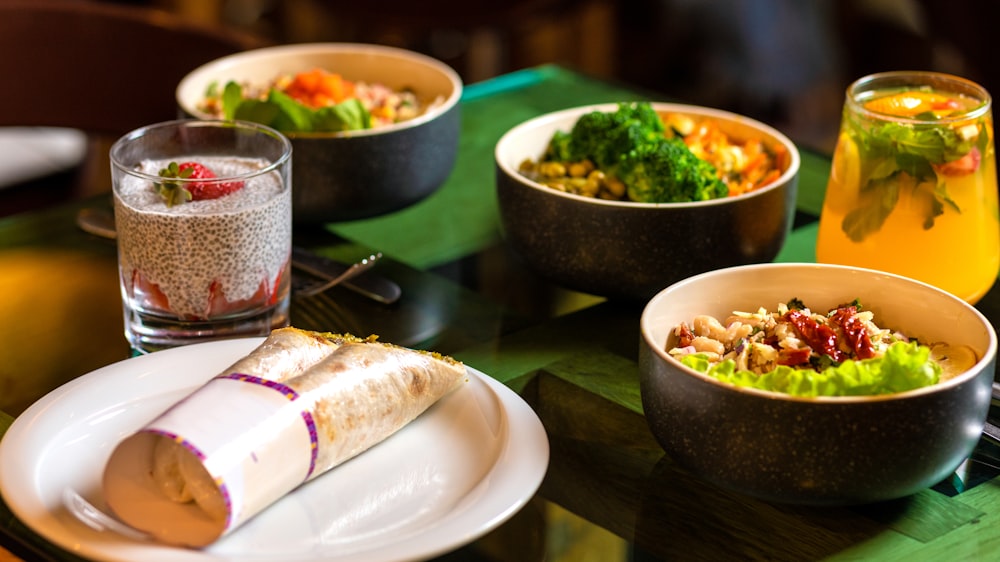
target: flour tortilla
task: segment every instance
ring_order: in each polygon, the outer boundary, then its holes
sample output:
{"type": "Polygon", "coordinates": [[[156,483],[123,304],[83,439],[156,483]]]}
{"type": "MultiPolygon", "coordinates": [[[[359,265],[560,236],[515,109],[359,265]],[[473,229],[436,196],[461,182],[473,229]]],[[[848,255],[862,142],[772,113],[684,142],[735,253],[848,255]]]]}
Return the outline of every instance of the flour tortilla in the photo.
{"type": "Polygon", "coordinates": [[[272,331],[263,343],[246,356],[238,360],[218,376],[224,376],[237,373],[274,381],[281,382],[298,375],[327,356],[344,343],[366,341],[354,336],[302,330],[294,327],[286,327],[272,331]]]}
{"type": "MultiPolygon", "coordinates": [[[[277,382],[282,382],[300,374],[337,349],[342,343],[365,341],[353,336],[303,330],[292,327],[274,329],[261,345],[218,374],[216,378],[236,374],[240,374],[277,382]]],[[[152,476],[157,485],[166,497],[178,503],[196,501],[199,506],[213,517],[226,517],[225,506],[210,475],[203,468],[197,458],[187,454],[184,448],[173,439],[159,435],[153,449],[152,476]]]]}
{"type": "Polygon", "coordinates": [[[310,369],[285,383],[312,404],[311,412],[317,427],[319,455],[313,477],[353,457],[385,439],[409,423],[442,397],[455,389],[468,379],[463,365],[457,361],[430,353],[416,351],[384,343],[365,343],[346,343],[310,369]]]}
{"type": "Polygon", "coordinates": [[[108,505],[126,522],[168,543],[199,547],[211,544],[292,490],[383,441],[469,379],[464,364],[449,357],[355,337],[292,329],[275,330],[259,347],[235,363],[210,381],[117,446],[103,475],[108,505]],[[299,414],[245,418],[243,404],[240,397],[245,388],[286,405],[277,407],[299,414]],[[302,441],[302,418],[311,418],[315,427],[314,444],[302,441]],[[261,467],[301,466],[304,458],[309,469],[283,475],[272,469],[260,473],[261,467]],[[247,375],[265,384],[233,380],[235,374],[247,375]],[[269,391],[266,381],[273,381],[285,391],[269,391]],[[253,428],[267,425],[268,437],[253,428]],[[231,458],[234,449],[247,453],[231,458]],[[224,448],[227,454],[213,454],[224,448]]]}

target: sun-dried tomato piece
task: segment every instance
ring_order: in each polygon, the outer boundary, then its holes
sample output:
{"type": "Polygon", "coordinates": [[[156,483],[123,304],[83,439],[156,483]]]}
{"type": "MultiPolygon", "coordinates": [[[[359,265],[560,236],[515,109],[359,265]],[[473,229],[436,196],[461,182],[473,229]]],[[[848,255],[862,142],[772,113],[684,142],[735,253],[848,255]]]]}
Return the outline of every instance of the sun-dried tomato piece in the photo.
{"type": "Polygon", "coordinates": [[[686,323],[681,323],[677,330],[679,339],[679,343],[678,347],[685,347],[691,345],[695,337],[694,333],[689,328],[686,323]]]}
{"type": "Polygon", "coordinates": [[[831,317],[831,322],[837,324],[840,328],[848,344],[853,350],[857,358],[862,359],[867,359],[875,356],[874,348],[863,321],[857,315],[857,308],[853,307],[839,307],[831,317]]]}
{"type": "Polygon", "coordinates": [[[777,365],[796,366],[808,363],[811,355],[811,348],[799,348],[795,349],[783,348],[778,351],[777,365]]]}
{"type": "Polygon", "coordinates": [[[812,350],[821,355],[827,355],[837,362],[841,362],[846,358],[844,353],[839,348],[837,334],[831,327],[817,322],[810,316],[799,310],[790,310],[784,316],[785,320],[791,323],[801,338],[812,350]]]}

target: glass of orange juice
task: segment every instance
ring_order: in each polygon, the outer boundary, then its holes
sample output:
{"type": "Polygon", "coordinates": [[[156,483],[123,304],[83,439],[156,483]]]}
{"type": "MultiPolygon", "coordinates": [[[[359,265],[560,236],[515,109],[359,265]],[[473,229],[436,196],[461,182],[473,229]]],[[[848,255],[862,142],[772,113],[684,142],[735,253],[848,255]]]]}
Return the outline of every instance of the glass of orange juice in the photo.
{"type": "Polygon", "coordinates": [[[1000,222],[990,94],[984,88],[966,79],[941,73],[896,71],[869,75],[854,82],[847,90],[840,131],[821,215],[816,249],[818,261],[871,268],[907,276],[942,288],[972,304],[976,302],[993,286],[1000,268],[1000,222]]]}

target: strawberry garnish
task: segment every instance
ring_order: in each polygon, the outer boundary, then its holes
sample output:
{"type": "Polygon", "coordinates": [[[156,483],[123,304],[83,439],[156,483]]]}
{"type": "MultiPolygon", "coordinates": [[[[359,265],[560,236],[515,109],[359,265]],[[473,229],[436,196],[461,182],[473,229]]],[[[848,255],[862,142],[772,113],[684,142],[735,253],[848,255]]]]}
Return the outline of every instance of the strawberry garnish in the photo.
{"type": "Polygon", "coordinates": [[[159,176],[168,180],[156,185],[158,191],[164,199],[167,205],[171,206],[194,200],[200,200],[215,199],[234,192],[244,187],[244,182],[240,181],[226,182],[187,182],[169,181],[170,178],[190,180],[205,179],[213,179],[217,177],[210,169],[197,162],[185,162],[181,163],[171,162],[167,167],[159,171],[159,176]]]}
{"type": "Polygon", "coordinates": [[[274,305],[278,300],[284,277],[284,272],[288,270],[284,267],[279,273],[273,284],[269,285],[267,279],[263,279],[254,295],[247,299],[239,300],[228,300],[225,295],[221,284],[216,280],[211,283],[209,290],[208,318],[224,316],[235,314],[251,309],[274,305]]]}
{"type": "Polygon", "coordinates": [[[140,299],[140,305],[143,309],[162,312],[171,310],[168,299],[158,285],[152,282],[137,270],[133,270],[131,278],[130,297],[140,299]]]}
{"type": "Polygon", "coordinates": [[[976,171],[980,165],[981,155],[977,147],[973,147],[969,153],[959,159],[934,166],[935,170],[946,176],[961,176],[970,174],[976,171]]]}

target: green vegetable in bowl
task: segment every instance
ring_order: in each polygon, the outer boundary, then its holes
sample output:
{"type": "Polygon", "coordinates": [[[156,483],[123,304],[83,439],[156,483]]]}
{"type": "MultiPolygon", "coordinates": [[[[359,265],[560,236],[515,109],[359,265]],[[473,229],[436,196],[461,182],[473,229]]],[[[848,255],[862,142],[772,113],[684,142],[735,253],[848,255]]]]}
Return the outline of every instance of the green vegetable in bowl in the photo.
{"type": "Polygon", "coordinates": [[[372,128],[371,115],[358,98],[350,98],[336,104],[315,108],[309,107],[277,89],[269,90],[266,99],[245,98],[242,85],[231,81],[226,84],[222,94],[224,113],[224,118],[228,120],[238,119],[264,124],[283,132],[337,132],[372,128]]]}
{"type": "Polygon", "coordinates": [[[266,84],[255,84],[230,80],[222,86],[217,82],[210,83],[196,108],[214,118],[229,120],[239,119],[267,125],[284,133],[335,133],[379,128],[413,119],[440,102],[440,97],[430,105],[422,104],[414,91],[407,89],[394,89],[384,84],[349,80],[338,74],[318,67],[293,74],[280,75],[266,84]]]}
{"type": "Polygon", "coordinates": [[[558,160],[581,160],[589,157],[598,167],[609,169],[618,165],[621,159],[631,151],[640,146],[657,143],[664,137],[665,127],[660,117],[650,104],[642,102],[635,103],[620,103],[616,112],[593,111],[583,115],[579,118],[570,132],[557,131],[550,142],[547,158],[558,160]]]}
{"type": "Polygon", "coordinates": [[[890,345],[883,356],[860,360],[848,360],[818,372],[811,369],[800,369],[782,365],[767,373],[759,374],[746,370],[737,370],[735,361],[730,359],[713,364],[705,354],[697,353],[684,356],[680,361],[686,366],[734,385],[784,393],[797,396],[854,396],[875,395],[902,392],[935,384],[940,380],[942,368],[930,358],[930,348],[914,342],[896,341],[890,345]]]}
{"type": "Polygon", "coordinates": [[[719,178],[714,166],[694,155],[680,137],[666,135],[662,118],[648,102],[620,103],[616,112],[594,111],[581,116],[569,132],[557,131],[549,143],[543,161],[575,162],[589,160],[607,175],[615,177],[624,183],[630,200],[638,202],[684,202],[708,200],[728,196],[728,188],[719,178]]]}
{"type": "Polygon", "coordinates": [[[652,143],[647,143],[639,146],[624,159],[619,169],[620,177],[625,184],[631,200],[642,202],[680,202],[701,201],[727,197],[729,188],[718,178],[715,167],[694,155],[680,138],[675,137],[652,143]]]}
{"type": "Polygon", "coordinates": [[[734,385],[801,396],[853,396],[895,393],[931,385],[951,378],[971,368],[979,360],[976,352],[967,346],[940,342],[923,344],[898,332],[876,325],[873,311],[864,308],[858,299],[837,306],[823,313],[811,310],[796,297],[785,303],[779,303],[775,312],[760,308],[754,312],[735,311],[723,319],[708,315],[696,315],[690,323],[682,322],[674,328],[668,353],[686,366],[734,385]]]}

